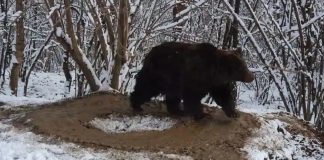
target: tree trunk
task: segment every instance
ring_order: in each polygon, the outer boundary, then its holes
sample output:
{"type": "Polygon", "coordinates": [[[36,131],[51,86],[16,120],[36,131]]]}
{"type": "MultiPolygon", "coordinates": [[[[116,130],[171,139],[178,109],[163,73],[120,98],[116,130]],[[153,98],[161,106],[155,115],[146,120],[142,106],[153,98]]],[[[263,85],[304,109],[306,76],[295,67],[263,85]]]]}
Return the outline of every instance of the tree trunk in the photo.
{"type": "Polygon", "coordinates": [[[0,2],[1,8],[1,12],[4,13],[3,22],[3,44],[1,53],[0,66],[0,83],[1,81],[0,87],[3,87],[4,84],[6,79],[5,77],[5,73],[8,66],[9,66],[10,56],[12,55],[11,38],[12,28],[10,25],[9,27],[7,26],[8,22],[8,0],[1,0],[0,2]],[[2,82],[1,80],[2,78],[2,82]]]}
{"type": "MultiPolygon", "coordinates": [[[[189,4],[188,0],[179,0],[181,1],[176,1],[176,4],[174,5],[172,15],[173,13],[173,22],[178,22],[181,18],[182,17],[177,17],[176,15],[187,8],[186,5],[188,2],[189,4]]],[[[173,31],[174,37],[174,41],[178,40],[180,36],[180,34],[182,31],[182,27],[184,26],[185,22],[178,24],[174,27],[173,31]]],[[[187,14],[183,15],[184,16],[187,14]]]]}
{"type": "Polygon", "coordinates": [[[77,40],[73,27],[72,17],[70,1],[68,0],[64,0],[66,15],[66,24],[67,32],[70,38],[71,38],[71,43],[73,44],[68,44],[65,40],[63,41],[67,44],[63,45],[68,52],[69,50],[69,52],[80,68],[84,74],[92,91],[96,91],[100,89],[101,84],[92,67],[89,61],[82,52],[77,40]]]}
{"type": "MultiPolygon", "coordinates": [[[[114,54],[115,52],[115,40],[114,29],[112,19],[111,17],[112,15],[109,10],[108,8],[103,7],[99,7],[99,9],[103,17],[102,20],[103,18],[102,22],[106,24],[107,32],[108,30],[108,36],[109,40],[108,43],[110,47],[112,52],[111,54],[114,54]]],[[[96,0],[97,4],[100,6],[106,6],[105,2],[102,0],[96,0]]]]}
{"type": "Polygon", "coordinates": [[[13,56],[12,64],[13,62],[13,64],[11,72],[10,81],[10,86],[12,93],[12,94],[17,96],[18,85],[18,81],[23,61],[24,55],[24,28],[23,17],[22,13],[24,8],[24,1],[22,0],[16,0],[16,12],[21,11],[21,14],[19,18],[17,19],[16,24],[16,51],[15,56],[13,56]]]}
{"type": "MultiPolygon", "coordinates": [[[[223,48],[226,49],[233,48],[237,48],[239,42],[238,37],[239,31],[238,26],[238,21],[234,18],[233,22],[232,23],[230,19],[226,24],[226,29],[223,42],[223,48]]],[[[230,85],[229,85],[232,89],[232,94],[233,100],[232,100],[234,104],[236,104],[237,92],[237,87],[236,82],[230,82],[230,85]]],[[[238,14],[239,14],[240,2],[240,0],[235,0],[235,2],[234,4],[234,0],[230,0],[230,4],[235,7],[235,13],[238,14]]]]}
{"type": "Polygon", "coordinates": [[[127,0],[120,0],[119,9],[118,29],[117,30],[118,34],[117,47],[117,51],[116,53],[114,66],[112,72],[113,77],[112,78],[111,87],[117,90],[119,90],[119,81],[120,71],[123,64],[126,63],[127,59],[126,51],[127,49],[128,35],[128,4],[127,0]]]}
{"type": "MultiPolygon", "coordinates": [[[[4,13],[3,24],[3,37],[1,37],[5,40],[6,40],[8,36],[7,27],[7,3],[4,2],[4,0],[0,0],[1,13],[4,13]]],[[[4,61],[6,53],[6,41],[4,41],[2,45],[3,45],[1,50],[0,61],[0,79],[2,75],[3,77],[3,81],[5,80],[5,73],[4,75],[5,71],[5,61],[4,61]]],[[[1,86],[0,87],[2,87],[2,83],[1,86]]],[[[5,82],[1,82],[3,83],[5,82]]]]}
{"type": "Polygon", "coordinates": [[[108,46],[104,36],[103,28],[100,20],[99,17],[98,13],[97,13],[95,8],[91,3],[87,3],[89,9],[91,14],[94,19],[95,25],[95,31],[99,39],[100,46],[101,48],[101,52],[104,60],[106,64],[106,68],[108,71],[109,66],[108,57],[108,46]]]}
{"type": "MultiPolygon", "coordinates": [[[[94,70],[93,69],[91,64],[87,58],[82,52],[77,40],[73,27],[71,8],[70,1],[68,0],[64,0],[66,17],[66,27],[68,35],[65,35],[62,26],[61,20],[59,19],[59,15],[57,10],[55,10],[51,16],[52,23],[56,34],[56,39],[63,47],[66,51],[70,53],[73,59],[78,65],[83,73],[90,87],[91,91],[96,91],[100,89],[101,85],[101,83],[96,75],[94,70]],[[68,40],[70,37],[70,41],[68,40]]],[[[48,9],[54,7],[54,0],[48,0],[48,4],[47,2],[48,9]]]]}
{"type": "Polygon", "coordinates": [[[65,86],[67,90],[67,92],[70,92],[72,80],[72,77],[70,73],[69,66],[69,56],[68,52],[65,52],[65,55],[63,63],[63,70],[66,80],[66,84],[65,86]]]}

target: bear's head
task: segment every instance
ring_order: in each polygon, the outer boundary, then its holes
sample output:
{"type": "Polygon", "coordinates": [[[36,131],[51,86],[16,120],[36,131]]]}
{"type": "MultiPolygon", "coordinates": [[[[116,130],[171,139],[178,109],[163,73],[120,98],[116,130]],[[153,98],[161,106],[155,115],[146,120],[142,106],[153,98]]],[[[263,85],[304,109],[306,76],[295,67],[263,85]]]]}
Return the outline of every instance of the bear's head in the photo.
{"type": "Polygon", "coordinates": [[[239,49],[231,50],[218,50],[218,52],[223,52],[221,53],[220,64],[222,65],[221,68],[223,68],[222,73],[226,78],[226,80],[231,81],[238,81],[245,82],[249,83],[253,81],[255,78],[254,74],[248,69],[247,65],[242,57],[242,52],[241,48],[237,48],[239,49]]]}

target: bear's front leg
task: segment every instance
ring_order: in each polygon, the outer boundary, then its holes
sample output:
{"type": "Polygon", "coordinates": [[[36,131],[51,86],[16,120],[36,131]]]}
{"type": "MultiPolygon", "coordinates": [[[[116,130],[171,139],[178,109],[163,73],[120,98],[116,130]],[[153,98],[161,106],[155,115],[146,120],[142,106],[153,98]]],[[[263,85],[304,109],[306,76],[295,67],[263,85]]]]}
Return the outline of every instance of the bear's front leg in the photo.
{"type": "Polygon", "coordinates": [[[226,116],[231,118],[235,118],[239,117],[239,115],[237,111],[235,109],[234,97],[233,97],[231,92],[232,90],[229,83],[228,84],[220,85],[216,87],[213,87],[210,92],[211,97],[215,100],[217,104],[221,106],[223,111],[225,112],[226,116]]]}
{"type": "Polygon", "coordinates": [[[144,110],[141,107],[141,106],[146,100],[144,96],[143,95],[141,96],[138,94],[140,93],[134,92],[132,94],[131,92],[130,99],[131,107],[132,107],[134,112],[140,112],[144,110]]]}
{"type": "Polygon", "coordinates": [[[151,97],[157,96],[160,92],[159,88],[156,87],[156,85],[152,85],[152,84],[149,80],[145,79],[140,79],[138,78],[133,92],[132,92],[130,96],[130,100],[131,106],[135,112],[140,112],[143,110],[140,106],[146,102],[150,101],[151,97]]]}
{"type": "Polygon", "coordinates": [[[206,115],[203,111],[203,106],[202,108],[201,101],[200,103],[202,97],[201,94],[197,93],[191,92],[186,91],[184,95],[183,101],[184,105],[184,107],[185,111],[193,117],[196,121],[201,119],[205,117],[206,115]]]}

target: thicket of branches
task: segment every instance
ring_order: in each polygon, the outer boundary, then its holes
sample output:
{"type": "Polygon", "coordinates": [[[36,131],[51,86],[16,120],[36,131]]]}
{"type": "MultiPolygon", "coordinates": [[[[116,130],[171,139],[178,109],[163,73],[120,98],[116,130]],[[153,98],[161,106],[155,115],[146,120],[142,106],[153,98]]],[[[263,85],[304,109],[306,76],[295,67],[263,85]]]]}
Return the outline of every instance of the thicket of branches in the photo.
{"type": "Polygon", "coordinates": [[[244,56],[252,70],[256,73],[257,78],[253,84],[247,86],[256,93],[255,98],[260,104],[270,103],[278,99],[288,112],[301,117],[305,120],[314,122],[318,128],[324,129],[324,50],[323,45],[324,41],[323,0],[175,0],[85,0],[81,1],[69,0],[0,0],[1,9],[0,20],[1,35],[0,44],[1,48],[0,59],[0,84],[2,88],[5,84],[9,84],[13,94],[17,94],[18,79],[22,81],[25,86],[24,94],[28,95],[28,82],[31,72],[64,72],[68,88],[75,82],[77,96],[81,96],[88,92],[110,87],[122,93],[129,93],[132,89],[135,82],[134,77],[140,68],[143,58],[150,48],[164,41],[209,42],[221,48],[234,48],[239,46],[244,49],[244,56]],[[8,77],[10,83],[5,83],[8,77]],[[71,76],[74,71],[75,79],[71,76]]]}

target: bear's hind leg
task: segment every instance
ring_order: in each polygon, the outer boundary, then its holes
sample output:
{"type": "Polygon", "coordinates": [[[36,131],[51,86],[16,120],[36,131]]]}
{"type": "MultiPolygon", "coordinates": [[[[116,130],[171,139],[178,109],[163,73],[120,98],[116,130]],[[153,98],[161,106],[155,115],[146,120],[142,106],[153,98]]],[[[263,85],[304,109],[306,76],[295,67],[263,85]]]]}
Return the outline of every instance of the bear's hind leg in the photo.
{"type": "Polygon", "coordinates": [[[176,76],[171,76],[173,77],[168,80],[169,83],[167,83],[166,88],[166,95],[165,100],[167,107],[168,112],[171,114],[180,116],[183,115],[183,111],[180,108],[181,99],[182,93],[180,81],[180,77],[176,76]]]}
{"type": "Polygon", "coordinates": [[[198,96],[193,94],[191,95],[187,93],[187,94],[184,95],[184,100],[183,98],[184,104],[184,108],[186,112],[193,116],[194,120],[199,120],[205,117],[206,114],[203,113],[203,108],[200,101],[201,101],[201,96],[198,96]]]}

